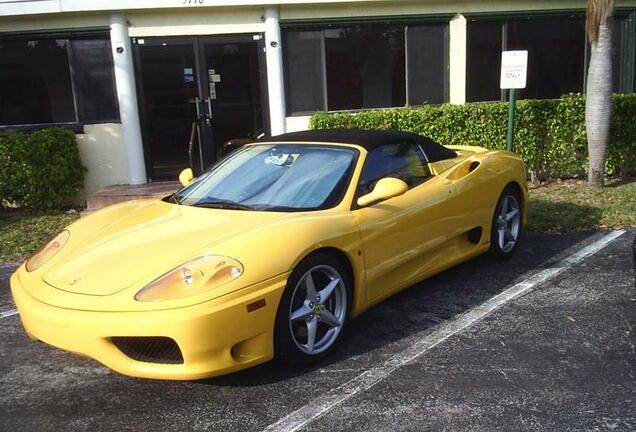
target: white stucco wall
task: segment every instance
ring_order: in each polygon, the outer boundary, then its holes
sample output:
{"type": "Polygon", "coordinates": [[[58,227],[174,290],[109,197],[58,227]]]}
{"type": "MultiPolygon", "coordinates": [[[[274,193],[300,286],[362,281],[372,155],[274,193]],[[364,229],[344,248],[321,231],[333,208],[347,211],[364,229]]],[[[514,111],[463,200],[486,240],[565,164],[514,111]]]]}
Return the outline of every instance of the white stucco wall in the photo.
{"type": "Polygon", "coordinates": [[[307,130],[309,129],[309,122],[311,116],[290,116],[286,118],[286,132],[293,132],[307,130]]]}
{"type": "Polygon", "coordinates": [[[466,72],[467,40],[466,36],[467,32],[467,21],[463,14],[458,14],[449,22],[449,81],[450,85],[449,98],[449,102],[455,104],[463,104],[466,100],[466,72]]]}
{"type": "MultiPolygon", "coordinates": [[[[421,0],[417,1],[405,0],[396,1],[340,2],[334,2],[330,4],[315,3],[311,2],[291,4],[287,4],[281,7],[281,20],[307,20],[325,18],[336,18],[362,16],[416,15],[423,14],[449,14],[506,11],[510,12],[515,11],[579,9],[584,10],[586,4],[585,0],[421,0]]],[[[629,0],[620,3],[628,3],[634,0],[629,0]]]]}
{"type": "Polygon", "coordinates": [[[125,149],[122,137],[121,123],[84,125],[84,133],[75,135],[78,145],[81,159],[84,166],[88,168],[85,179],[85,186],[81,195],[85,198],[98,190],[110,185],[126,184],[128,180],[128,168],[125,149]]]}
{"type": "Polygon", "coordinates": [[[129,31],[131,37],[191,35],[226,34],[255,33],[263,33],[265,28],[262,19],[263,9],[259,7],[242,7],[238,8],[204,8],[165,10],[141,10],[126,12],[130,24],[129,31]]]}
{"type": "Polygon", "coordinates": [[[109,19],[108,14],[102,13],[87,12],[87,13],[49,14],[37,15],[7,16],[0,16],[0,33],[7,32],[21,32],[64,29],[97,28],[99,27],[108,28],[109,24],[109,19]]]}

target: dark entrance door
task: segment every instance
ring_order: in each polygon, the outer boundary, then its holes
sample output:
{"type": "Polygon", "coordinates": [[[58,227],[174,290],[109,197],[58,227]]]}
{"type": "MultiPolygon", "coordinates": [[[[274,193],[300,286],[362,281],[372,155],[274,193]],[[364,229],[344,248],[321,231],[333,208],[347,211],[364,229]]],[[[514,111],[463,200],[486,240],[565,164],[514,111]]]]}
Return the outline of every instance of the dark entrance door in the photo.
{"type": "Polygon", "coordinates": [[[241,35],[198,38],[134,38],[140,108],[147,171],[151,180],[175,180],[182,169],[191,165],[196,173],[214,163],[221,151],[224,142],[236,138],[247,138],[255,135],[267,128],[265,89],[265,68],[261,35],[241,35]]]}
{"type": "MultiPolygon", "coordinates": [[[[256,42],[252,36],[217,37],[200,39],[201,72],[203,88],[201,92],[205,105],[206,117],[205,122],[212,126],[205,130],[212,134],[213,147],[216,157],[221,156],[223,143],[235,138],[247,138],[264,132],[266,99],[264,98],[266,91],[262,91],[263,85],[266,90],[265,65],[262,46],[259,38],[256,42]]],[[[209,162],[215,158],[208,158],[209,162]]]]}

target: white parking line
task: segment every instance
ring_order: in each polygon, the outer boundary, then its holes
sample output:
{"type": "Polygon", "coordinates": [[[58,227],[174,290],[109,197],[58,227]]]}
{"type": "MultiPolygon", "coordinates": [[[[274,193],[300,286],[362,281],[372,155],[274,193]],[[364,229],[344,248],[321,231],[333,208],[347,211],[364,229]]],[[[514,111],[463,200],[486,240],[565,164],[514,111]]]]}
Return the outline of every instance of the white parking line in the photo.
{"type": "Polygon", "coordinates": [[[421,356],[429,350],[454,335],[462,331],[481,320],[489,314],[511,300],[529,292],[535,287],[548,280],[604,248],[609,243],[625,233],[624,229],[610,233],[604,236],[578,251],[571,254],[554,265],[537,272],[474,308],[454,319],[441,324],[433,333],[425,334],[414,344],[393,356],[379,366],[369,369],[347,382],[315,399],[311,402],[277,421],[266,428],[265,432],[292,432],[297,431],[311,423],[334,408],[357,394],[370,388],[386,378],[396,370],[421,356]]]}
{"type": "Polygon", "coordinates": [[[5,312],[0,312],[0,319],[16,315],[19,313],[17,310],[13,309],[14,310],[3,311],[5,312]]]}

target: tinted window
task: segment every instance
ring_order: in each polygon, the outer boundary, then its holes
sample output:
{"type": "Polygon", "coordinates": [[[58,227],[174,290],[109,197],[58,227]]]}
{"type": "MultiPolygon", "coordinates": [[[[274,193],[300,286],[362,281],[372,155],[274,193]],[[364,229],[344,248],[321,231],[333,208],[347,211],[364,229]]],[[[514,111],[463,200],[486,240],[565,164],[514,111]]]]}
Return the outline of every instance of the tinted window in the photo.
{"type": "Polygon", "coordinates": [[[111,121],[119,119],[110,42],[107,37],[77,38],[42,38],[24,38],[0,41],[0,125],[21,125],[111,121]]]}
{"type": "Polygon", "coordinates": [[[448,23],[411,25],[383,23],[371,23],[317,28],[313,27],[284,29],[284,38],[287,109],[291,115],[326,110],[347,110],[418,105],[429,103],[441,103],[447,101],[448,85],[448,23]]]}
{"type": "Polygon", "coordinates": [[[0,125],[8,125],[71,122],[76,121],[67,50],[67,41],[63,39],[45,39],[41,40],[20,40],[0,42],[0,125]]]}
{"type": "Polygon", "coordinates": [[[502,99],[499,84],[501,61],[501,50],[529,50],[527,88],[519,91],[519,98],[536,99],[549,99],[558,98],[567,93],[582,91],[585,68],[585,21],[583,17],[560,17],[556,18],[513,19],[505,21],[474,21],[468,23],[467,36],[467,101],[489,101],[502,99]]]}
{"type": "Polygon", "coordinates": [[[79,120],[89,122],[103,120],[112,120],[118,118],[118,106],[115,86],[111,45],[109,39],[82,39],[80,40],[71,40],[71,56],[73,67],[73,81],[78,107],[79,120]]]}
{"type": "Polygon", "coordinates": [[[327,79],[328,110],[337,110],[400,106],[405,105],[404,27],[389,25],[356,25],[342,28],[333,28],[325,30],[325,44],[327,79]]]}
{"type": "Polygon", "coordinates": [[[528,58],[528,73],[526,89],[520,91],[520,98],[537,99],[556,99],[567,93],[583,91],[583,82],[585,70],[585,18],[579,17],[556,18],[509,21],[508,26],[508,50],[523,49],[529,51],[528,58]]]}
{"type": "Polygon", "coordinates": [[[321,30],[315,31],[304,31],[284,32],[284,42],[286,69],[285,70],[287,82],[286,88],[287,94],[287,107],[290,112],[297,113],[324,110],[323,87],[323,71],[321,30]]]}
{"type": "Polygon", "coordinates": [[[447,99],[448,79],[448,50],[447,41],[448,25],[444,24],[436,25],[409,26],[407,31],[408,61],[408,103],[413,106],[428,103],[442,104],[447,99]]]}
{"type": "Polygon", "coordinates": [[[362,174],[359,182],[358,193],[363,194],[369,193],[373,188],[376,182],[382,178],[387,177],[393,177],[403,180],[411,188],[421,183],[429,177],[430,173],[423,155],[418,146],[410,143],[396,143],[382,146],[375,149],[367,156],[362,174]]]}
{"type": "Polygon", "coordinates": [[[492,101],[501,99],[501,92],[499,86],[502,44],[502,22],[484,21],[482,22],[468,22],[467,27],[467,64],[466,87],[466,98],[468,102],[479,101],[492,101]]]}
{"type": "Polygon", "coordinates": [[[630,34],[629,27],[631,20],[626,16],[615,16],[613,21],[612,38],[612,57],[613,91],[618,92],[626,92],[633,91],[629,78],[628,72],[629,68],[628,63],[630,56],[629,52],[630,48],[634,51],[634,45],[633,41],[629,41],[628,35],[630,34]]]}

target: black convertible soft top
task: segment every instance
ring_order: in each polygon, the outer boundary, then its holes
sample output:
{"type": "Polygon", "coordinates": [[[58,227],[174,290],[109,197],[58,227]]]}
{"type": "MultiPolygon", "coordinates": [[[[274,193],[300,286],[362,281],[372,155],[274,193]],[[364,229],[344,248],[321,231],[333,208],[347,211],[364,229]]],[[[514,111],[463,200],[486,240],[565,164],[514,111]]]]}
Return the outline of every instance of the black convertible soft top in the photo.
{"type": "Polygon", "coordinates": [[[311,142],[321,142],[355,144],[360,146],[369,151],[382,145],[400,142],[411,142],[420,146],[429,162],[435,162],[441,160],[453,158],[457,156],[455,152],[429,139],[419,135],[407,132],[388,130],[335,129],[328,129],[326,130],[312,130],[288,133],[260,139],[259,142],[275,142],[288,141],[311,142]]]}

